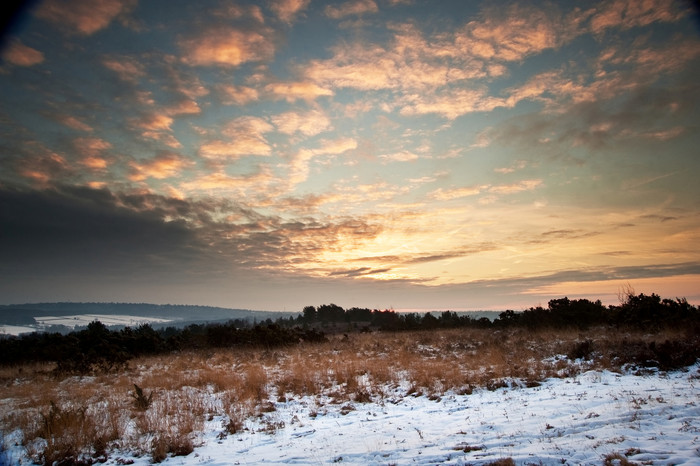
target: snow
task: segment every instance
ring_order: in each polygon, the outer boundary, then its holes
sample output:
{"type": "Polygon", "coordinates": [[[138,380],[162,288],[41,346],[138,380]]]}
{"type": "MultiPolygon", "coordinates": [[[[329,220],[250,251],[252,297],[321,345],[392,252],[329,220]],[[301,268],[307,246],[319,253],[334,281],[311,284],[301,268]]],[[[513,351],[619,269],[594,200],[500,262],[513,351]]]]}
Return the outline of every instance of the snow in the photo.
{"type": "MultiPolygon", "coordinates": [[[[197,448],[188,456],[168,457],[164,463],[173,465],[330,464],[334,463],[372,465],[403,464],[485,464],[503,458],[512,458],[517,465],[542,464],[602,464],[605,458],[625,458],[639,464],[700,465],[700,363],[681,371],[648,373],[644,375],[622,374],[606,371],[590,371],[571,378],[545,380],[540,386],[528,388],[513,380],[512,386],[495,390],[479,389],[468,395],[448,393],[440,398],[409,395],[405,387],[388,387],[371,402],[333,404],[333,399],[325,396],[302,396],[275,403],[275,410],[247,420],[241,432],[225,435],[223,427],[225,416],[210,418],[196,441],[197,448]]],[[[150,456],[137,457],[127,452],[113,452],[106,464],[151,464],[150,456]]],[[[22,458],[20,447],[10,446],[6,458],[22,458]]],[[[12,438],[6,437],[6,445],[12,444],[12,438]]]]}
{"type": "MultiPolygon", "coordinates": [[[[534,389],[518,386],[491,391],[482,389],[468,395],[448,394],[438,399],[408,395],[402,387],[390,389],[371,403],[331,404],[331,398],[303,397],[276,403],[276,411],[246,421],[246,428],[239,433],[223,436],[223,419],[218,416],[207,423],[198,447],[187,457],[169,457],[165,463],[178,465],[281,464],[486,464],[501,458],[512,458],[516,464],[601,464],[606,456],[621,455],[631,461],[649,464],[700,464],[700,364],[683,371],[639,375],[592,371],[569,379],[549,379],[534,389]]],[[[113,454],[108,464],[117,464],[128,456],[113,454]]],[[[128,458],[138,465],[149,463],[149,457],[128,458]]]]}
{"type": "Polygon", "coordinates": [[[99,321],[106,326],[122,325],[127,326],[137,326],[148,323],[164,323],[169,322],[173,319],[168,319],[149,317],[141,317],[126,315],[84,314],[79,315],[61,316],[49,316],[35,317],[37,323],[47,327],[53,325],[61,325],[69,327],[81,326],[86,326],[94,321],[99,321]]]}
{"type": "Polygon", "coordinates": [[[18,336],[25,333],[31,333],[37,330],[32,327],[25,326],[5,325],[0,325],[0,335],[9,335],[18,336]]]}

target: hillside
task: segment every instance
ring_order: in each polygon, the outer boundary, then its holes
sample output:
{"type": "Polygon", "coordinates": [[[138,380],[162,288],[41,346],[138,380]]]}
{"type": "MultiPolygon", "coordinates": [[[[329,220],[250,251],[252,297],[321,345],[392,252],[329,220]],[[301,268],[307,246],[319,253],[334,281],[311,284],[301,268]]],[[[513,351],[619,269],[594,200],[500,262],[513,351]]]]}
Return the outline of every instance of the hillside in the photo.
{"type": "Polygon", "coordinates": [[[155,327],[164,326],[182,326],[194,323],[235,320],[262,321],[269,319],[275,320],[281,317],[287,317],[297,313],[261,311],[194,305],[177,305],[167,304],[163,305],[143,303],[88,303],[57,302],[53,303],[36,303],[0,305],[0,328],[5,327],[8,334],[12,333],[11,329],[16,328],[23,332],[46,329],[52,327],[57,330],[62,327],[69,330],[85,325],[93,320],[99,320],[108,325],[137,325],[148,322],[155,327]],[[113,316],[111,319],[104,316],[113,316]]]}

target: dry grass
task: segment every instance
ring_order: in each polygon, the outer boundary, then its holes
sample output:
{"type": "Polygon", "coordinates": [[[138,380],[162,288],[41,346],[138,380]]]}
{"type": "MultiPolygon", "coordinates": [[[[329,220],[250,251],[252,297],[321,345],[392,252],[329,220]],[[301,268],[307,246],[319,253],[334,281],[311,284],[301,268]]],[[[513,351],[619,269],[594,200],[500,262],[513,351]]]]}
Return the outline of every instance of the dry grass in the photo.
{"type": "Polygon", "coordinates": [[[149,455],[156,463],[169,456],[189,454],[196,445],[205,422],[220,416],[223,436],[246,429],[246,420],[253,416],[261,417],[271,432],[280,427],[274,413],[274,402],[307,395],[316,402],[309,411],[310,417],[329,402],[344,406],[390,396],[397,387],[403,387],[403,394],[425,395],[438,398],[448,392],[463,394],[479,387],[492,389],[512,384],[532,386],[549,377],[567,377],[589,369],[620,370],[622,362],[616,356],[625,341],[646,342],[678,339],[683,336],[671,333],[661,335],[623,334],[609,330],[594,330],[586,333],[545,331],[456,329],[425,332],[354,334],[347,338],[338,337],[322,344],[303,344],[285,351],[257,351],[253,349],[195,351],[136,359],[121,373],[91,377],[58,377],[47,364],[0,369],[0,385],[4,401],[0,406],[0,420],[3,432],[21,429],[24,434],[23,444],[31,460],[47,464],[64,459],[76,461],[104,457],[113,448],[123,448],[149,455]],[[145,396],[152,396],[147,406],[134,403],[134,383],[141,387],[145,396]],[[575,364],[563,355],[578,353],[586,357],[575,364]]]}

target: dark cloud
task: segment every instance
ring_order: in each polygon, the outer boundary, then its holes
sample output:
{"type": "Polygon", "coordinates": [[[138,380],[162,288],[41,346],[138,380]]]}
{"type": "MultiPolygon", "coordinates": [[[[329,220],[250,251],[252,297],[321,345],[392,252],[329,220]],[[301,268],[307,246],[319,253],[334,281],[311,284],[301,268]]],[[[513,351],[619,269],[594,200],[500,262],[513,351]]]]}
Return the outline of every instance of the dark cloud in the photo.
{"type": "Polygon", "coordinates": [[[309,261],[324,250],[336,250],[353,242],[360,242],[376,236],[382,229],[360,219],[348,218],[324,221],[308,218],[288,222],[274,216],[266,216],[226,200],[190,201],[143,193],[116,193],[106,190],[62,186],[43,190],[0,189],[0,223],[3,227],[0,233],[0,273],[6,276],[20,273],[41,275],[65,271],[86,274],[119,275],[137,271],[162,275],[175,270],[189,270],[194,274],[205,272],[212,275],[225,270],[227,274],[260,268],[281,267],[309,261]]]}
{"type": "Polygon", "coordinates": [[[350,270],[334,271],[329,274],[331,276],[357,277],[367,276],[381,273],[385,273],[391,271],[391,268],[387,268],[373,269],[369,267],[363,267],[359,268],[350,270]]]}
{"type": "Polygon", "coordinates": [[[58,189],[38,190],[0,189],[0,224],[4,225],[0,233],[0,269],[3,275],[27,274],[48,275],[58,272],[97,273],[110,275],[131,270],[151,270],[184,265],[196,261],[206,247],[181,217],[172,221],[165,221],[165,212],[188,211],[187,207],[178,205],[170,200],[162,200],[162,205],[146,208],[147,196],[129,196],[120,197],[108,191],[74,187],[64,187],[58,189]]]}

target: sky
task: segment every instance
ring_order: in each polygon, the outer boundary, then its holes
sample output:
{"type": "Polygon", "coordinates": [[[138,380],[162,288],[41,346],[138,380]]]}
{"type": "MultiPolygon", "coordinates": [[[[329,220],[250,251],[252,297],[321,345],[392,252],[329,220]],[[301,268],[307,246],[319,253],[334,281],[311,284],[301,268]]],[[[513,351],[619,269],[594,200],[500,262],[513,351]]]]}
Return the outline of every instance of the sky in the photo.
{"type": "Polygon", "coordinates": [[[691,2],[664,0],[556,1],[283,0],[245,1],[48,0],[27,3],[4,28],[0,53],[0,303],[63,301],[173,303],[287,311],[325,303],[382,309],[526,309],[560,297],[598,299],[613,305],[627,290],[700,303],[700,82],[700,18],[691,2]]]}

